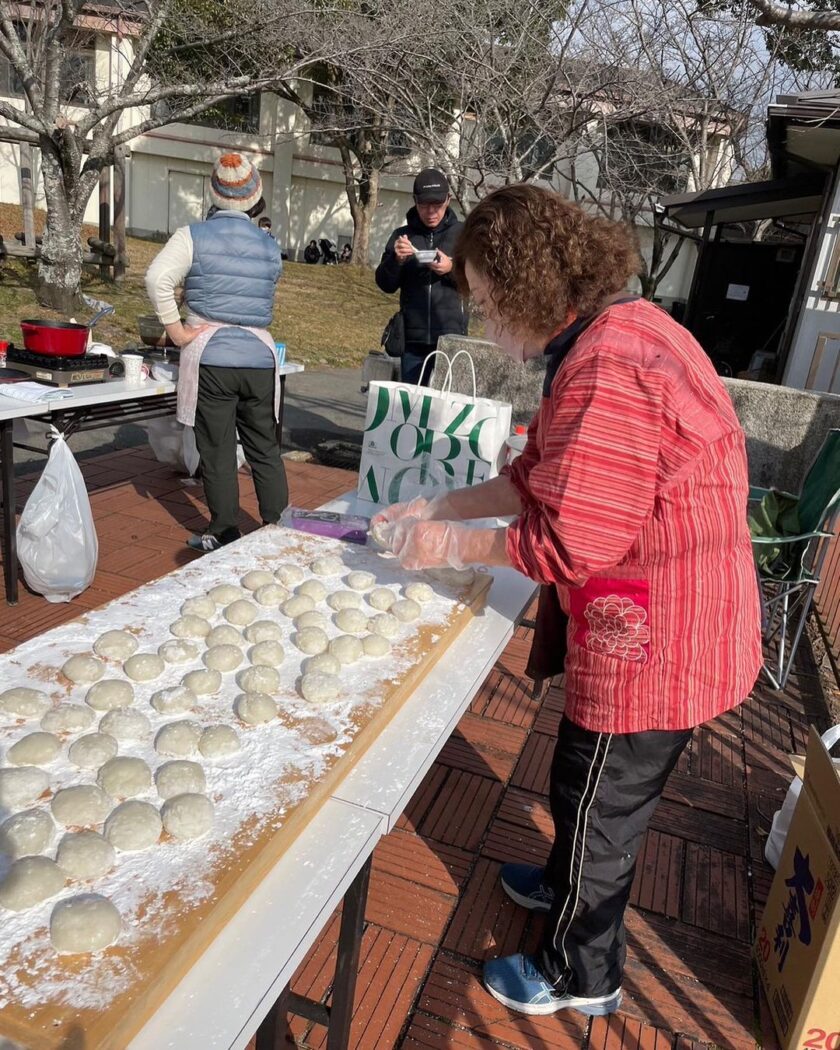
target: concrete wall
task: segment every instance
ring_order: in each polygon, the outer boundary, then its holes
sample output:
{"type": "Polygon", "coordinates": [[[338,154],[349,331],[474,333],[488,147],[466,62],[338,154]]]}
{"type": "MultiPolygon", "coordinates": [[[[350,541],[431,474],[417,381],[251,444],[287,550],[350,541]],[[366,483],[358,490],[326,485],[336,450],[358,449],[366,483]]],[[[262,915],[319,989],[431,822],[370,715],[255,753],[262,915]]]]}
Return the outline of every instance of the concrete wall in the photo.
{"type": "MultiPolygon", "coordinates": [[[[840,397],[738,379],[724,379],[725,384],[746,434],[751,484],[798,492],[803,478],[830,428],[840,428],[840,397]]],[[[515,363],[490,342],[457,336],[445,336],[440,339],[438,347],[451,355],[461,349],[468,349],[476,366],[478,395],[512,403],[514,423],[527,423],[536,411],[540,400],[545,368],[543,360],[532,361],[524,366],[515,363]]],[[[454,366],[453,389],[468,393],[472,386],[471,374],[465,360],[461,359],[454,366]]]]}

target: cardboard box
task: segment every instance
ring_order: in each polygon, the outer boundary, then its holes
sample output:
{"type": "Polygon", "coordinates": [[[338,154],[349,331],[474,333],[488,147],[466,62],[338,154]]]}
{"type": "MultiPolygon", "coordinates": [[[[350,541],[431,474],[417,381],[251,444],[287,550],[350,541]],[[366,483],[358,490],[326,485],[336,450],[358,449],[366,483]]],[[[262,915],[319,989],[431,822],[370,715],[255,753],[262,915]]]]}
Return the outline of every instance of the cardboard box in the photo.
{"type": "Polygon", "coordinates": [[[802,790],[795,809],[779,865],[758,930],[754,950],[773,1021],[783,1050],[840,1050],[840,775],[823,743],[812,726],[806,756],[802,790]]]}

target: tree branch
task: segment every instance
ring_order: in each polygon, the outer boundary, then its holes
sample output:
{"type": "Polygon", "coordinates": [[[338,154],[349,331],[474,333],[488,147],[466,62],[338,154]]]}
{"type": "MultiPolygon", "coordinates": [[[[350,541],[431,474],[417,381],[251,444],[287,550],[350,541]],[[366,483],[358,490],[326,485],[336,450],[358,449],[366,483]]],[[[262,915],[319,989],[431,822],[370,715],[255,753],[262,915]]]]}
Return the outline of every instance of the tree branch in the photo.
{"type": "Polygon", "coordinates": [[[807,30],[831,32],[840,30],[840,12],[828,12],[801,10],[769,0],[748,0],[758,13],[756,20],[759,26],[780,26],[797,30],[807,30]]]}

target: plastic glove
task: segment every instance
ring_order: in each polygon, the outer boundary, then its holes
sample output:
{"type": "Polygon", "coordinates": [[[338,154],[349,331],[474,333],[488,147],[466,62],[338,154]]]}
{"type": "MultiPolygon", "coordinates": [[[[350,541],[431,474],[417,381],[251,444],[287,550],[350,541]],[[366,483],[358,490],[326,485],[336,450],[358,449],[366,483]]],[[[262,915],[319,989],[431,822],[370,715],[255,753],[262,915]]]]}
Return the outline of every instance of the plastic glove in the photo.
{"type": "Polygon", "coordinates": [[[482,561],[478,551],[479,537],[485,530],[474,530],[461,523],[449,521],[434,521],[422,520],[415,517],[404,517],[397,521],[382,527],[381,532],[384,546],[397,556],[403,568],[413,570],[451,566],[462,570],[468,563],[482,561]]]}

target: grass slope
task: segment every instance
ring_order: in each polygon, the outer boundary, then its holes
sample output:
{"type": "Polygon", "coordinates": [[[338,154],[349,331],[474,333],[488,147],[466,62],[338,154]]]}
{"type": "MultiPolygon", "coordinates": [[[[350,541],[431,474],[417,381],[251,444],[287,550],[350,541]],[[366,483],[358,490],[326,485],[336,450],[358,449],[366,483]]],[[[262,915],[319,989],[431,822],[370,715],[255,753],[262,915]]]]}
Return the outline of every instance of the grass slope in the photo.
{"type": "MultiPolygon", "coordinates": [[[[396,297],[386,296],[376,288],[372,271],[346,266],[327,266],[284,263],[284,274],[278,286],[272,330],[276,340],[286,342],[288,359],[321,366],[340,367],[358,366],[368,352],[378,347],[382,329],[397,306],[396,297]]],[[[161,245],[129,237],[128,248],[130,262],[125,281],[100,280],[96,268],[86,268],[82,289],[90,296],[114,304],[117,312],[99,323],[95,331],[96,338],[119,349],[138,344],[137,316],[152,312],[144,290],[144,272],[161,245]]],[[[21,344],[19,320],[29,317],[65,319],[38,306],[34,294],[35,263],[9,258],[0,267],[0,337],[21,344]]],[[[22,229],[21,209],[17,205],[0,204],[0,232],[8,243],[13,243],[15,233],[22,229]]],[[[44,214],[36,211],[36,228],[43,229],[44,214]]],[[[83,237],[97,234],[95,227],[85,227],[83,237]]]]}

